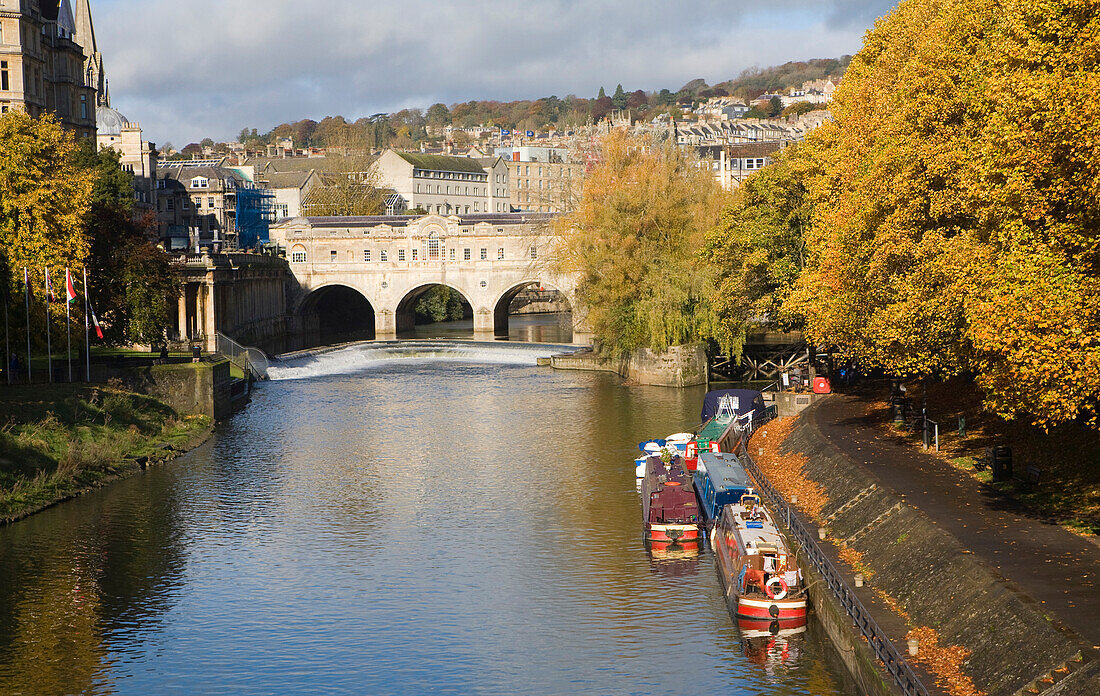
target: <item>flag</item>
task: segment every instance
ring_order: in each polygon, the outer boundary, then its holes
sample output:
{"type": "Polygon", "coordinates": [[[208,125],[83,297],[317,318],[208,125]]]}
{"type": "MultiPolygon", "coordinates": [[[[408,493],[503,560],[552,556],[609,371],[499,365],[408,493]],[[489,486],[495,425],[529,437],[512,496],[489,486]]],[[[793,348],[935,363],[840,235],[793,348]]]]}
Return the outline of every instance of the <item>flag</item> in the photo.
{"type": "Polygon", "coordinates": [[[69,269],[67,267],[66,272],[66,294],[68,303],[74,302],[77,298],[75,289],[69,269]]]}
{"type": "Polygon", "coordinates": [[[56,301],[56,297],[54,291],[48,267],[45,267],[44,271],[45,277],[45,285],[47,303],[56,301]]]}
{"type": "Polygon", "coordinates": [[[25,293],[28,306],[33,295],[29,280],[29,272],[27,267],[24,267],[24,273],[25,293]]]}
{"type": "Polygon", "coordinates": [[[91,319],[95,329],[97,335],[100,340],[104,339],[104,334],[97,316],[90,302],[89,302],[88,306],[90,314],[91,319]]]}

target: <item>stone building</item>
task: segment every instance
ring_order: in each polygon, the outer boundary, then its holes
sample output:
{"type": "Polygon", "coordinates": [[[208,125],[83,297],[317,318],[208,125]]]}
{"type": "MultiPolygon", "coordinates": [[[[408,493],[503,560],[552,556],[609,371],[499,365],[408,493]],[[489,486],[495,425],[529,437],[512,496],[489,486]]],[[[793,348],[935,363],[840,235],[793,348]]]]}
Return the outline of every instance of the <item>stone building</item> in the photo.
{"type": "Polygon", "coordinates": [[[251,186],[241,174],[229,168],[218,166],[176,166],[171,162],[163,162],[158,172],[158,190],[165,194],[159,205],[158,213],[165,213],[166,224],[177,220],[188,232],[190,247],[214,244],[234,248],[237,234],[237,188],[251,186]],[[182,197],[178,194],[181,190],[186,193],[182,197]],[[182,206],[182,210],[175,209],[177,204],[182,206]]]}
{"type": "Polygon", "coordinates": [[[508,212],[508,166],[498,157],[482,159],[401,152],[387,149],[374,164],[378,185],[391,189],[404,198],[408,209],[422,209],[428,212],[444,215],[464,215],[508,212]]]}
{"type": "Polygon", "coordinates": [[[568,212],[571,208],[585,171],[585,164],[574,161],[568,148],[519,146],[497,148],[495,153],[506,160],[509,173],[509,198],[512,209],[536,212],[568,212]]]}
{"type": "Polygon", "coordinates": [[[108,99],[101,58],[94,48],[95,43],[87,0],[77,0],[77,12],[75,17],[69,0],[0,0],[0,113],[19,108],[33,117],[52,112],[65,127],[80,137],[94,137],[96,128],[95,111],[97,104],[108,99]]]}
{"type": "Polygon", "coordinates": [[[99,149],[108,148],[116,150],[120,155],[121,167],[134,175],[133,185],[135,192],[135,214],[139,215],[147,211],[155,210],[157,206],[157,154],[154,144],[143,140],[140,124],[128,121],[121,113],[106,105],[102,105],[96,108],[96,141],[99,149]]]}

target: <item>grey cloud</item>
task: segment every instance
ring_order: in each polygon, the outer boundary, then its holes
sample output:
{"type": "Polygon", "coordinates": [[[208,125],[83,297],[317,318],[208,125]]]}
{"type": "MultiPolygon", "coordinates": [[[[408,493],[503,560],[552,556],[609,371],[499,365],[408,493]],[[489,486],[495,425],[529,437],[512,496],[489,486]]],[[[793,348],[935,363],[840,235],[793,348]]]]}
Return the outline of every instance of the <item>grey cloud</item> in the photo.
{"type": "Polygon", "coordinates": [[[715,82],[735,76],[745,67],[856,52],[863,32],[887,4],[881,0],[772,0],[762,16],[759,3],[746,0],[690,0],[674,3],[651,0],[545,0],[519,3],[505,0],[418,0],[388,1],[214,0],[105,0],[95,5],[98,38],[111,81],[113,106],[144,125],[149,137],[181,144],[205,136],[228,138],[247,125],[265,130],[283,121],[337,114],[352,118],[375,112],[477,99],[515,99],[572,93],[591,97],[602,84],[610,90],[619,82],[632,89],[675,88],[697,76],[715,82]]]}

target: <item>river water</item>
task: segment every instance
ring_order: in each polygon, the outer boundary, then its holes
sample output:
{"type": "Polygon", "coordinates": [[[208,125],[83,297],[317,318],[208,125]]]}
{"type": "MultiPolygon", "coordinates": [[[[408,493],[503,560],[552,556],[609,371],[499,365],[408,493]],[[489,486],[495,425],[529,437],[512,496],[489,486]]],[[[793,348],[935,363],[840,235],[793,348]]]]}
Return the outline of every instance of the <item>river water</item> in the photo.
{"type": "Polygon", "coordinates": [[[359,347],[296,363],[257,389],[250,407],[219,427],[212,440],[188,455],[0,530],[0,694],[838,694],[844,691],[818,632],[773,644],[742,639],[726,610],[710,553],[691,559],[653,559],[642,547],[640,509],[632,462],[637,441],[694,426],[704,389],[626,388],[610,374],[556,371],[535,367],[532,350],[498,346],[350,359],[359,347]]]}

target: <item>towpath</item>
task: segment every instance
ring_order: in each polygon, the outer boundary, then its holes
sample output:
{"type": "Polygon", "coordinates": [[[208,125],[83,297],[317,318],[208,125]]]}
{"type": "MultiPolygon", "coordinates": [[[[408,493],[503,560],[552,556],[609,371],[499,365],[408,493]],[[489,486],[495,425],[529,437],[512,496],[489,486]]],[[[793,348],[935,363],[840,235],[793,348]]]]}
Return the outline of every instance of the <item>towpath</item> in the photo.
{"type": "Polygon", "coordinates": [[[1007,498],[890,431],[887,412],[854,395],[835,394],[806,413],[824,435],[886,487],[918,509],[998,573],[1009,586],[1038,603],[1044,611],[1100,650],[1100,547],[1085,539],[1028,512],[1007,498]]]}

